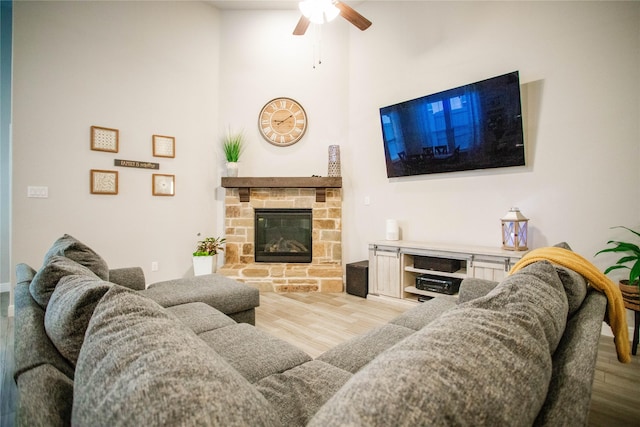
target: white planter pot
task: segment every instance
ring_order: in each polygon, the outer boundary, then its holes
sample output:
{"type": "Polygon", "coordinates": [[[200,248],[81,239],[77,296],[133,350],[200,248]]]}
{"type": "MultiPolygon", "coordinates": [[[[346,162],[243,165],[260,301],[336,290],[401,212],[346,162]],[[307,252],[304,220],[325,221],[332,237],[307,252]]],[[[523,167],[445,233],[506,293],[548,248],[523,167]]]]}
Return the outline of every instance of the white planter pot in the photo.
{"type": "Polygon", "coordinates": [[[216,258],[217,254],[212,256],[194,256],[193,261],[194,275],[197,276],[211,274],[215,272],[216,266],[216,258]]]}
{"type": "Polygon", "coordinates": [[[226,164],[227,168],[227,176],[230,177],[237,177],[238,175],[238,163],[236,162],[229,162],[226,164]]]}

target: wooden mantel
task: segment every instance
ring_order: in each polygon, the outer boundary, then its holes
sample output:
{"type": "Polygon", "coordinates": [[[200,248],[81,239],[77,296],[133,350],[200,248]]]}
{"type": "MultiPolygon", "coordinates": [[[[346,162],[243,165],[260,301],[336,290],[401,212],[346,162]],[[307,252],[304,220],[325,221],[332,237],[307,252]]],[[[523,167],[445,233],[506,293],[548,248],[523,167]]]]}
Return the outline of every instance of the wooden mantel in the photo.
{"type": "Polygon", "coordinates": [[[222,177],[222,187],[227,188],[238,188],[241,202],[250,202],[250,192],[251,188],[316,188],[316,202],[326,202],[326,188],[342,188],[342,177],[222,177]]]}

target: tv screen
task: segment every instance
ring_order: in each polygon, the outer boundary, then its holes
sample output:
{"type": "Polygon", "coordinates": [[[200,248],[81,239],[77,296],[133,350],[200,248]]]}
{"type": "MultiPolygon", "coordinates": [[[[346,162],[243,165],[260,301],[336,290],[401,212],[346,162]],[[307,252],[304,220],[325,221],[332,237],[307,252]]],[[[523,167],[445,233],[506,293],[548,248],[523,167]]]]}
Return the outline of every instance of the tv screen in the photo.
{"type": "Polygon", "coordinates": [[[388,178],[394,177],[525,165],[521,111],[519,75],[517,71],[419,98],[380,108],[380,115],[388,178]]]}

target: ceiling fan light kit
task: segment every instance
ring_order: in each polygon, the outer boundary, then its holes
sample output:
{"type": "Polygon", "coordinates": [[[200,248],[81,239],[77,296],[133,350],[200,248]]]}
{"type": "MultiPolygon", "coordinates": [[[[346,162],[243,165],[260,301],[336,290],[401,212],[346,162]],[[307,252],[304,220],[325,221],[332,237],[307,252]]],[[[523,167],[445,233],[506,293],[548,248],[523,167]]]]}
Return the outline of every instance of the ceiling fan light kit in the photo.
{"type": "Polygon", "coordinates": [[[309,19],[312,23],[318,24],[322,24],[333,20],[340,14],[340,10],[334,4],[332,0],[306,0],[299,3],[299,8],[302,13],[302,15],[309,19]]]}
{"type": "Polygon", "coordinates": [[[299,3],[299,8],[302,14],[293,32],[294,35],[304,35],[310,23],[321,24],[328,22],[340,15],[356,27],[363,31],[367,29],[373,23],[346,4],[338,0],[304,0],[299,3]]]}

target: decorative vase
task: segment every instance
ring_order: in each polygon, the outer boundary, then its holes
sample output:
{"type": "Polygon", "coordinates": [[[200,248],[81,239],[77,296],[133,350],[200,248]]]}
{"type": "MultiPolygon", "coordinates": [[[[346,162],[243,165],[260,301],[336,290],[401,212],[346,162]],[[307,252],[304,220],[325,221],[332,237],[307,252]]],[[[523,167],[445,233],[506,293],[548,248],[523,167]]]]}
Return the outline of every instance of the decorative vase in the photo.
{"type": "Polygon", "coordinates": [[[238,175],[238,163],[236,162],[227,162],[226,167],[227,165],[227,176],[230,177],[237,177],[238,175]]]}
{"type": "Polygon", "coordinates": [[[215,261],[217,255],[212,255],[208,256],[193,256],[193,263],[194,275],[197,276],[205,275],[214,273],[216,265],[215,261]]]}
{"type": "Polygon", "coordinates": [[[340,177],[341,175],[340,149],[339,145],[330,145],[328,151],[328,177],[340,177]]]}

